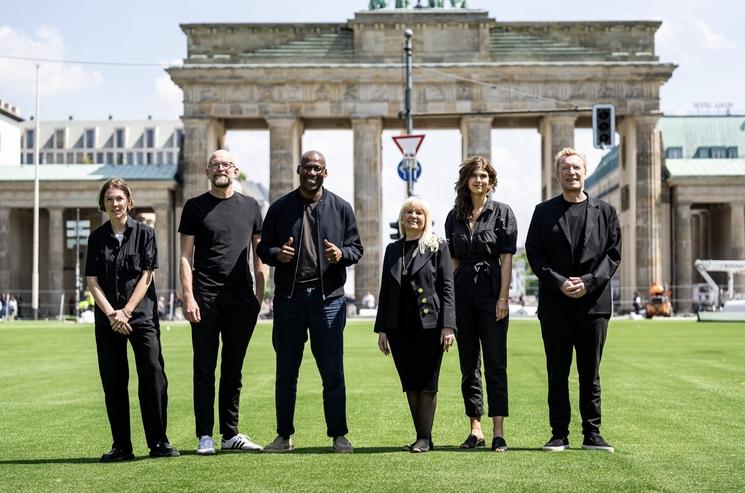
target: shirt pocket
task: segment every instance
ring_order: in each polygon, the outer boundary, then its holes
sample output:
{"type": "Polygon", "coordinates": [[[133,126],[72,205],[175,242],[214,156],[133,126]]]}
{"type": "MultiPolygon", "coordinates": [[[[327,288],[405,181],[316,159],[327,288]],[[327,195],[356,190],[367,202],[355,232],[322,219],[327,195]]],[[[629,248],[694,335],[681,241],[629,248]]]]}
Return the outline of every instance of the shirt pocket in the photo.
{"type": "Polygon", "coordinates": [[[478,232],[474,236],[474,254],[493,255],[498,254],[500,241],[495,231],[490,229],[478,232]]]}
{"type": "Polygon", "coordinates": [[[124,261],[124,266],[127,272],[134,273],[138,273],[142,272],[142,265],[141,258],[139,254],[134,254],[132,255],[126,255],[124,261]]]}
{"type": "Polygon", "coordinates": [[[469,245],[469,241],[468,237],[464,234],[456,234],[453,238],[453,243],[452,247],[456,258],[460,259],[464,259],[468,253],[469,245]]]}

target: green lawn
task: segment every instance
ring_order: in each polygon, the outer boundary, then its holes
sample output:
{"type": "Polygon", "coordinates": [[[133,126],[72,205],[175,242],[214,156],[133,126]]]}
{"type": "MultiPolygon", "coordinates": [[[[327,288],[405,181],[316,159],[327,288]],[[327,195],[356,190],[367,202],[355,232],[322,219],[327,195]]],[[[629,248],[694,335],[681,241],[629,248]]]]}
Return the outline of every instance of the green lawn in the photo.
{"type": "MultiPolygon", "coordinates": [[[[346,365],[350,438],[356,448],[354,455],[333,455],[322,418],[320,380],[308,349],[302,369],[297,410],[295,443],[298,451],[284,455],[219,453],[211,458],[194,456],[193,417],[191,407],[191,351],[188,325],[164,323],[162,340],[170,385],[169,437],[184,455],[175,459],[148,460],[137,407],[135,371],[130,388],[135,451],[139,460],[122,464],[98,464],[97,459],[111,444],[97,369],[92,327],[72,324],[38,323],[0,323],[0,491],[313,491],[744,491],[745,463],[742,454],[745,432],[745,328],[740,324],[698,323],[694,321],[612,321],[602,367],[604,437],[616,447],[616,454],[582,451],[576,396],[576,377],[572,377],[574,413],[571,438],[573,449],[566,453],[543,453],[539,448],[548,438],[544,355],[537,321],[512,321],[509,337],[510,417],[505,424],[510,451],[500,455],[486,451],[464,452],[455,448],[468,433],[460,395],[457,355],[452,351],[444,359],[434,437],[436,450],[428,454],[410,454],[399,449],[414,439],[406,404],[391,359],[379,354],[370,322],[349,322],[346,334],[346,365]]],[[[271,324],[259,324],[245,361],[241,429],[262,445],[275,436],[273,396],[274,355],[270,343],[271,324]]]]}

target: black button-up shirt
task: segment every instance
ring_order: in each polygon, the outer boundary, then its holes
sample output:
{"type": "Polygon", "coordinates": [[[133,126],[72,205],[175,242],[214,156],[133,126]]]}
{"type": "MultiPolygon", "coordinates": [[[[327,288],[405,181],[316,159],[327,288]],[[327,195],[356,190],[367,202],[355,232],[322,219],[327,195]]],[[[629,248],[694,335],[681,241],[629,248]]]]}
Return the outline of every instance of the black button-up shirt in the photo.
{"type": "Polygon", "coordinates": [[[516,254],[517,224],[512,210],[508,205],[489,199],[475,223],[473,231],[469,229],[467,221],[456,217],[455,209],[451,210],[445,222],[445,232],[451,255],[461,263],[455,273],[456,294],[464,287],[477,284],[482,280],[492,284],[492,295],[499,295],[501,279],[499,254],[516,254]]]}
{"type": "MultiPolygon", "coordinates": [[[[96,277],[107,299],[114,309],[123,309],[130,298],[143,271],[154,271],[158,267],[156,243],[154,229],[128,216],[121,246],[114,233],[109,220],[92,232],[88,241],[85,277],[96,277]]],[[[153,281],[149,287],[144,297],[133,311],[129,323],[133,324],[157,319],[157,300],[153,281]]],[[[108,317],[97,305],[95,311],[95,320],[97,324],[108,324],[108,317]]]]}

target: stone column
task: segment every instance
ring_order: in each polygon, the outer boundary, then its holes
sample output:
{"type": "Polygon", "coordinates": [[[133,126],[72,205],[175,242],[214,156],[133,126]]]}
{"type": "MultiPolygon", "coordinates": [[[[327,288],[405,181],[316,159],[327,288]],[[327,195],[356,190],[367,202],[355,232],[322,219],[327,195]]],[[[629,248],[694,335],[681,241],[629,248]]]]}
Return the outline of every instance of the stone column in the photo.
{"type": "Polygon", "coordinates": [[[381,262],[381,239],[380,235],[382,215],[382,153],[381,149],[382,119],[377,118],[360,118],[352,120],[354,151],[354,201],[355,215],[365,253],[355,269],[355,298],[358,303],[364,294],[369,291],[377,297],[379,290],[379,285],[381,262]]]}
{"type": "MultiPolygon", "coordinates": [[[[667,285],[670,280],[662,279],[662,275],[660,251],[660,236],[657,209],[660,202],[661,182],[661,169],[659,133],[656,128],[658,116],[635,117],[636,149],[636,182],[630,185],[636,188],[636,211],[635,215],[636,243],[635,248],[636,252],[637,286],[649,286],[653,280],[667,285]]],[[[688,246],[688,258],[691,254],[690,224],[687,223],[685,240],[688,246]]],[[[690,284],[691,265],[689,261],[688,268],[688,284],[690,284]]]]}
{"type": "Polygon", "coordinates": [[[205,172],[209,155],[216,150],[220,149],[224,138],[225,131],[222,122],[209,118],[182,118],[184,126],[184,160],[182,172],[183,176],[183,201],[201,194],[209,189],[209,184],[205,172]]]}
{"type": "Polygon", "coordinates": [[[11,209],[7,207],[0,207],[0,292],[8,291],[14,288],[17,289],[21,286],[10,286],[10,215],[11,209]]]}
{"type": "Polygon", "coordinates": [[[299,119],[293,115],[268,115],[266,119],[269,130],[270,152],[270,172],[269,199],[270,203],[294,189],[298,183],[296,170],[300,160],[302,131],[302,125],[299,119]]]}
{"type": "Polygon", "coordinates": [[[691,290],[693,265],[691,235],[691,211],[690,204],[686,203],[679,203],[675,205],[675,237],[674,242],[676,246],[675,254],[675,268],[676,276],[674,281],[675,283],[674,297],[676,301],[675,310],[678,313],[691,312],[691,298],[692,294],[691,290]]]}
{"type": "MultiPolygon", "coordinates": [[[[64,274],[65,230],[63,217],[64,209],[59,207],[49,207],[47,209],[49,216],[48,241],[48,275],[49,297],[48,302],[51,309],[51,314],[56,314],[59,306],[60,296],[64,291],[64,274]]],[[[83,275],[83,269],[82,264],[84,260],[81,264],[81,275],[83,275]]]]}
{"type": "MultiPolygon", "coordinates": [[[[745,260],[745,203],[741,202],[734,202],[730,204],[731,255],[732,260],[745,260]]],[[[745,274],[735,274],[734,279],[734,285],[735,293],[740,294],[745,294],[745,274]]]]}
{"type": "Polygon", "coordinates": [[[574,131],[577,116],[571,115],[558,115],[556,116],[547,116],[542,118],[539,125],[539,130],[542,140],[542,194],[541,199],[546,200],[560,193],[561,189],[559,185],[554,164],[554,157],[562,148],[574,146],[574,131]]]}
{"type": "Polygon", "coordinates": [[[159,266],[155,273],[156,288],[158,296],[164,296],[168,301],[170,291],[176,288],[172,280],[172,263],[171,230],[169,216],[169,209],[167,204],[158,204],[153,207],[156,217],[154,226],[158,250],[158,262],[159,266]]]}
{"type": "Polygon", "coordinates": [[[491,134],[493,117],[485,116],[463,116],[460,123],[462,139],[462,156],[463,160],[469,157],[477,155],[486,157],[491,161],[491,134]]]}

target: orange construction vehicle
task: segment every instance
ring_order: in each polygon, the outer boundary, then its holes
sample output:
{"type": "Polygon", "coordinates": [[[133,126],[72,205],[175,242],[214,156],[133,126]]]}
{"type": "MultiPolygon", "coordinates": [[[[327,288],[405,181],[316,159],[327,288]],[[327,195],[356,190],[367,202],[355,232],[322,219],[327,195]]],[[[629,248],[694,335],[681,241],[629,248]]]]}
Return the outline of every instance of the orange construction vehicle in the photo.
{"type": "Polygon", "coordinates": [[[649,287],[649,301],[646,305],[646,314],[647,318],[651,318],[655,316],[661,316],[670,317],[672,313],[672,306],[669,297],[669,292],[665,290],[664,286],[655,280],[649,287]]]}

